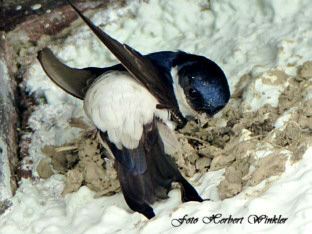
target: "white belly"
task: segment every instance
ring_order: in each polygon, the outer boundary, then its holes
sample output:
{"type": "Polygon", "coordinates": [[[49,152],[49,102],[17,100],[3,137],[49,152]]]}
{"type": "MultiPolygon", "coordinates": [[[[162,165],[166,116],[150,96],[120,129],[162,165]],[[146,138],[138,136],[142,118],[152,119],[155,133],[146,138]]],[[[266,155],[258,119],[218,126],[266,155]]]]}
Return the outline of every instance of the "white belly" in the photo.
{"type": "Polygon", "coordinates": [[[84,100],[84,108],[87,115],[93,122],[96,127],[102,131],[108,133],[109,140],[117,145],[116,146],[121,149],[123,146],[127,148],[132,149],[137,147],[141,138],[143,130],[143,125],[150,123],[155,116],[163,120],[167,125],[171,125],[170,118],[168,111],[156,109],[158,102],[155,97],[148,92],[146,88],[133,79],[127,72],[113,71],[104,74],[95,81],[88,90],[84,100]]]}

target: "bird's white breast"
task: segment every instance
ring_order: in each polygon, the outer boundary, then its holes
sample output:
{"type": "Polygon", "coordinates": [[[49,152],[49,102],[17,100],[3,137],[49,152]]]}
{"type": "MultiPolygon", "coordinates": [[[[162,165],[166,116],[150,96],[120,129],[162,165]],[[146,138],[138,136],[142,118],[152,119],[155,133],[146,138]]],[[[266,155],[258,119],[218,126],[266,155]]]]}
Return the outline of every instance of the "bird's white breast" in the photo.
{"type": "Polygon", "coordinates": [[[93,122],[95,126],[103,132],[107,132],[110,141],[116,144],[118,148],[126,147],[127,148],[132,149],[137,147],[141,138],[143,130],[143,125],[150,123],[153,120],[154,116],[158,117],[168,124],[170,124],[169,115],[167,110],[160,110],[156,109],[157,101],[155,97],[149,93],[147,89],[131,77],[129,73],[120,71],[112,71],[104,74],[95,81],[87,91],[84,101],[84,108],[87,115],[93,122]]]}

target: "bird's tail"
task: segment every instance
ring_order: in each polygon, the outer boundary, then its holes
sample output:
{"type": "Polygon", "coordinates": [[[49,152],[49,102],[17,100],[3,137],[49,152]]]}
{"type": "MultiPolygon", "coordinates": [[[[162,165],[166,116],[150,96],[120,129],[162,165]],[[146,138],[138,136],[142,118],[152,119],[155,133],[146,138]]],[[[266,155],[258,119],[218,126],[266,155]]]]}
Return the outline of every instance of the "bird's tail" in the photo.
{"type": "Polygon", "coordinates": [[[172,158],[164,152],[164,146],[156,126],[156,120],[150,124],[145,126],[143,132],[143,136],[139,144],[138,148],[129,150],[129,149],[118,150],[112,143],[108,143],[112,152],[116,156],[115,165],[123,194],[127,203],[132,210],[142,213],[149,219],[155,216],[153,210],[149,205],[154,203],[155,199],[164,199],[169,198],[167,194],[170,189],[173,181],[181,184],[181,194],[183,202],[192,201],[197,201],[202,202],[203,200],[194,188],[181,174],[172,158]]]}

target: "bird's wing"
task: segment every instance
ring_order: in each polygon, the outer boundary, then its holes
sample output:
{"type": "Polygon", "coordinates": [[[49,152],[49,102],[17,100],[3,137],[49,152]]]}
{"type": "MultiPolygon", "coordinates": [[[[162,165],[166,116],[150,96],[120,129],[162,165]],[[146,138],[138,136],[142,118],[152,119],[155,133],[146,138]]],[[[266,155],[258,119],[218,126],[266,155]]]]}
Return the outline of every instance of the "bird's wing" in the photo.
{"type": "Polygon", "coordinates": [[[138,81],[150,91],[155,97],[159,101],[160,105],[171,110],[182,119],[174,93],[172,85],[164,75],[162,71],[150,60],[145,56],[141,55],[139,52],[127,45],[119,43],[118,41],[111,37],[91,22],[88,18],[83,15],[77,7],[70,1],[66,0],[95,34],[103,43],[116,57],[134,78],[138,81]]]}
{"type": "Polygon", "coordinates": [[[95,68],[89,67],[91,68],[78,69],[69,67],[58,60],[58,58],[54,55],[50,49],[46,48],[40,50],[37,57],[47,75],[51,78],[51,80],[64,90],[70,94],[78,98],[83,99],[88,88],[91,84],[100,74],[104,73],[108,69],[102,68],[95,68]]]}

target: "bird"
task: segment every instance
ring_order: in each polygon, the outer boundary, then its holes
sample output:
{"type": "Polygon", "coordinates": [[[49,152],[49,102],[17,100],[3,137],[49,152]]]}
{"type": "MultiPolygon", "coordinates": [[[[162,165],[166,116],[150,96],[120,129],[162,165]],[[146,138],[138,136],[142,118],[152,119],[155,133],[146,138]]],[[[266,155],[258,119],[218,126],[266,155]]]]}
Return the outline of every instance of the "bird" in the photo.
{"type": "Polygon", "coordinates": [[[179,143],[174,130],[182,127],[190,120],[195,118],[200,114],[205,113],[211,118],[228,103],[230,96],[230,91],[227,79],[221,68],[213,61],[203,56],[180,51],[161,51],[143,55],[128,45],[120,43],[91,22],[70,0],[65,0],[117,59],[121,63],[108,67],[88,67],[80,69],[70,67],[60,61],[48,47],[39,50],[37,57],[44,71],[51,80],[66,92],[75,97],[83,100],[84,110],[87,116],[93,123],[97,129],[101,144],[114,159],[114,164],[125,201],[132,210],[140,213],[150,220],[155,214],[151,205],[158,199],[167,199],[173,182],[180,183],[182,202],[194,201],[199,202],[204,201],[192,185],[183,177],[171,155],[177,151],[179,143]]]}

